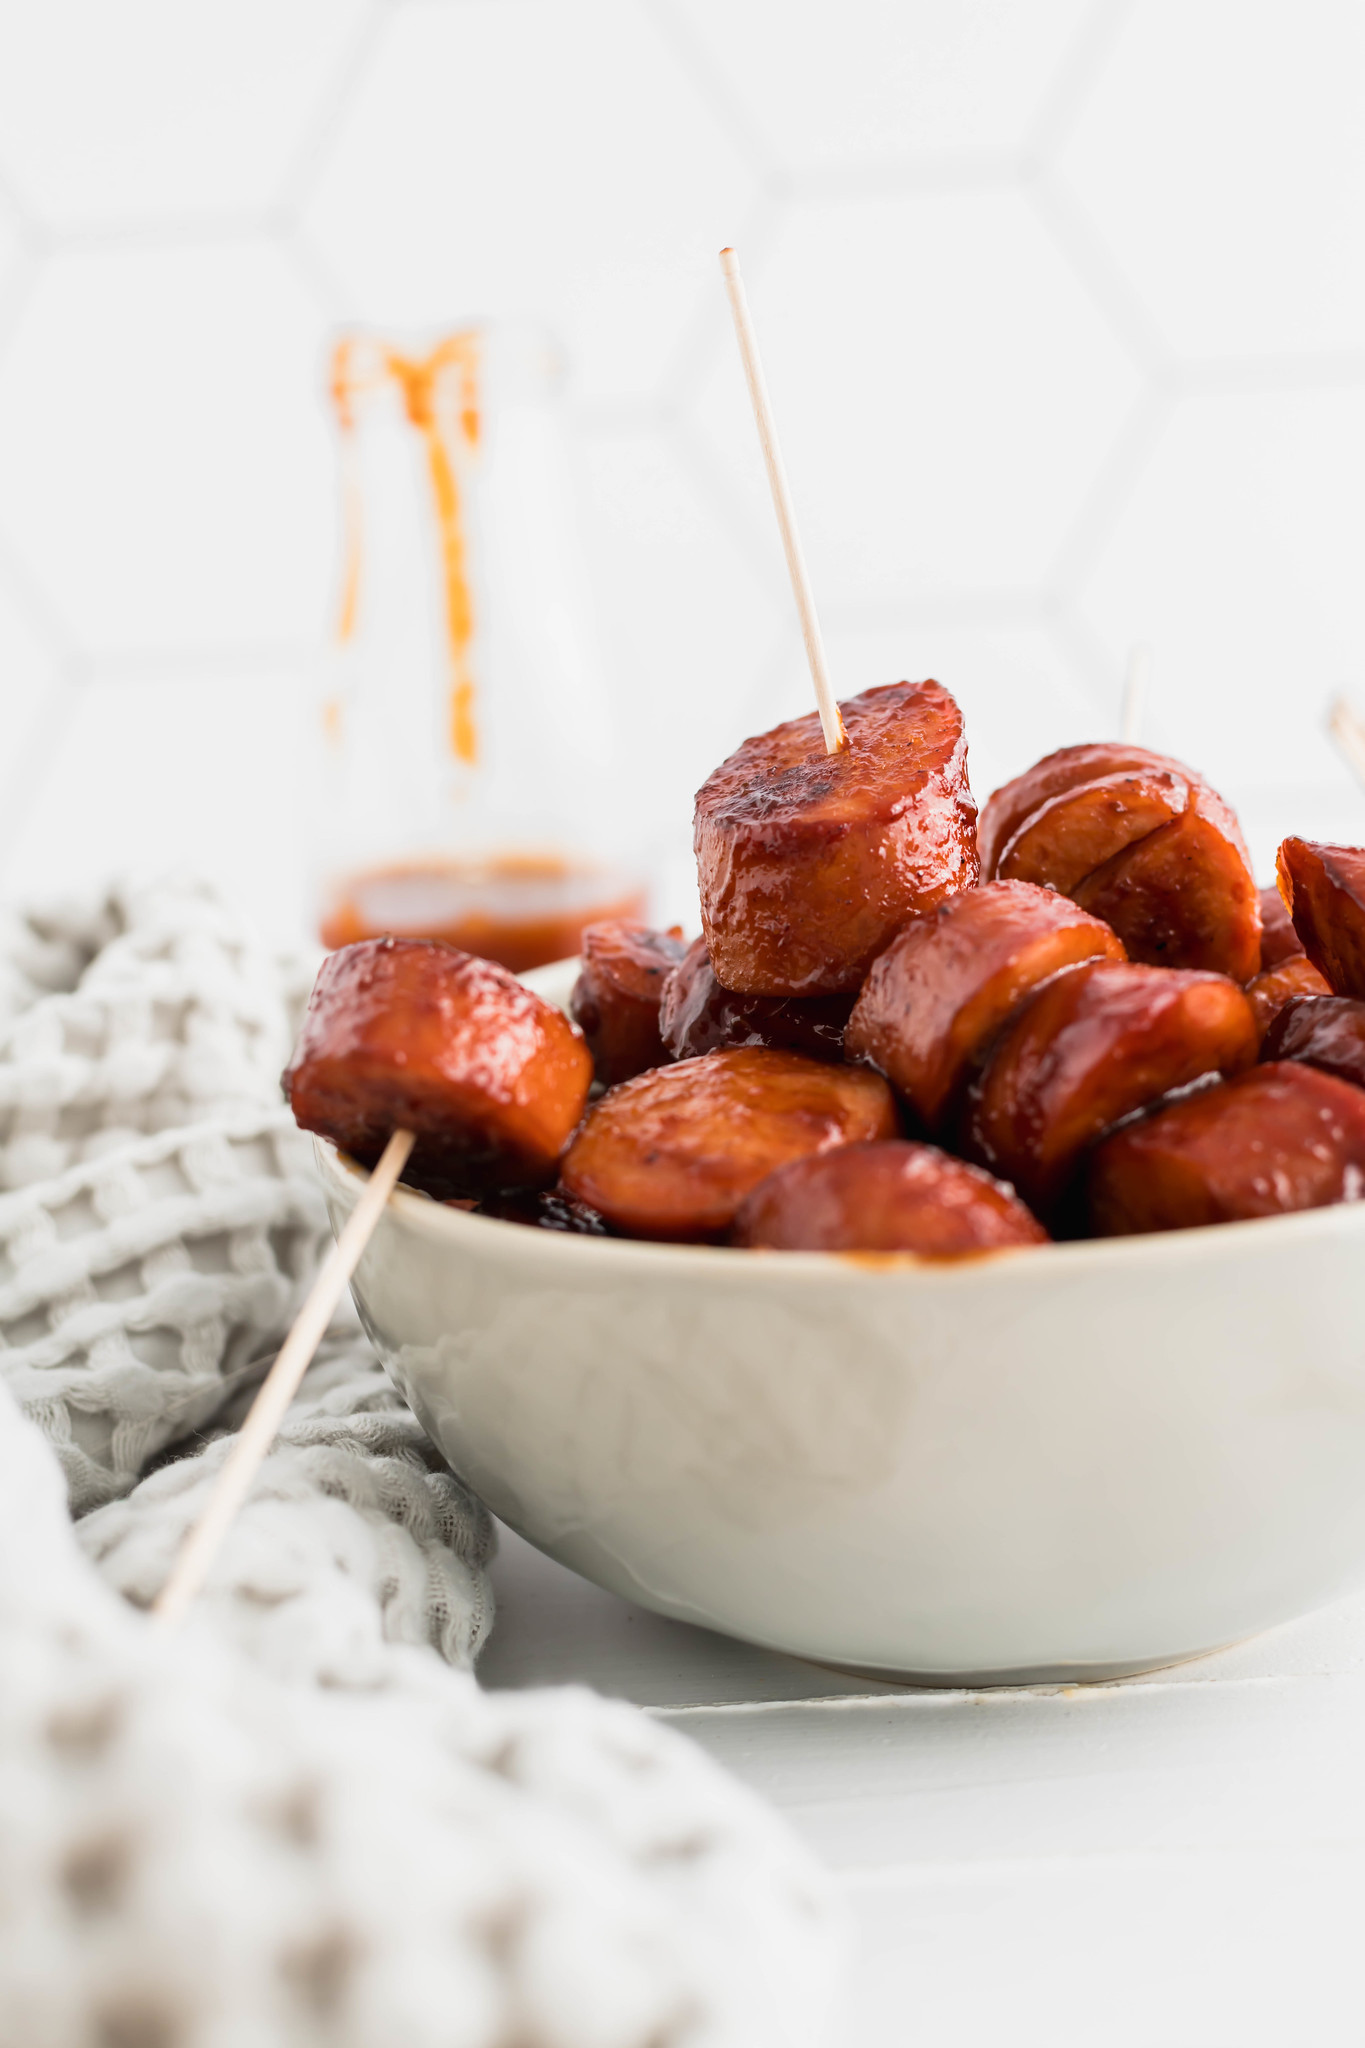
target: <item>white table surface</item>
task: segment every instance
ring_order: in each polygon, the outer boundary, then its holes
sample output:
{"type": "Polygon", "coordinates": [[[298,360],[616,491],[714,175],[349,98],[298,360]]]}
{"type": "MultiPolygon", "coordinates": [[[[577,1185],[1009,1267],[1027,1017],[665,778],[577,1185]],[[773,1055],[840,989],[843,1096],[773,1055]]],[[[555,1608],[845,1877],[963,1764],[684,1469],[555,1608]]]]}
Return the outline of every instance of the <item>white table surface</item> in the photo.
{"type": "Polygon", "coordinates": [[[957,2047],[1101,2042],[1108,2048],[1251,2048],[1365,2043],[1365,1594],[1222,1654],[1145,1678],[1090,1688],[933,1692],[872,1685],[653,1616],[589,1585],[504,1530],[494,1573],[500,1615],[479,1673],[491,1689],[577,1681],[637,1703],[685,1733],[773,1803],[836,1874],[854,1925],[853,1954],[830,2048],[915,2041],[957,2047]]]}

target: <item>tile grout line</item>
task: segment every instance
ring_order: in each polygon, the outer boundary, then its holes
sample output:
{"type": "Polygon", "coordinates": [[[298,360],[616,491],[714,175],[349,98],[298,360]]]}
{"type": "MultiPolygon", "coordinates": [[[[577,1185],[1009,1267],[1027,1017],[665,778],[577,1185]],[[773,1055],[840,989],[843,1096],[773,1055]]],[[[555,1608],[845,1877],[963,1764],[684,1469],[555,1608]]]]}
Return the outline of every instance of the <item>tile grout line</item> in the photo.
{"type": "Polygon", "coordinates": [[[296,145],[279,183],[277,203],[293,228],[297,229],[367,73],[380,42],[390,30],[394,12],[370,0],[348,49],[341,54],[335,72],[296,145]]]}
{"type": "Polygon", "coordinates": [[[1068,137],[1094,91],[1107,62],[1117,48],[1136,0],[1092,0],[1091,10],[1079,26],[1044,87],[1035,108],[1025,148],[1029,156],[1041,162],[1053,159],[1068,137]]]}

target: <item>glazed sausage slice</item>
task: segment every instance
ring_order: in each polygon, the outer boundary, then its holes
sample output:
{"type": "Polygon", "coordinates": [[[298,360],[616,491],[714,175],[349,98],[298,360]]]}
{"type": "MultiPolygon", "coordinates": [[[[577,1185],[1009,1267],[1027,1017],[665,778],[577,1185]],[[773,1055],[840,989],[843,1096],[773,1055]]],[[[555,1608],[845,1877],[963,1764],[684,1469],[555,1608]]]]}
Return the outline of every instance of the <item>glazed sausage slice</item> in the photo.
{"type": "Polygon", "coordinates": [[[1088,1176],[1089,1215],[1096,1235],[1115,1235],[1194,1227],[1326,1206],[1359,1199],[1365,1188],[1365,1092],[1334,1076],[1294,1063],[1271,1063],[1168,1106],[1106,1139],[1093,1155],[1088,1176]]]}
{"type": "Polygon", "coordinates": [[[886,1075],[932,1133],[944,1130],[954,1114],[971,1069],[1033,989],[1057,972],[1091,958],[1124,959],[1123,946],[1111,928],[1049,889],[1018,881],[996,881],[951,897],[933,916],[909,924],[874,963],[855,1006],[845,1038],[847,1055],[868,1061],[886,1075]]]}
{"type": "Polygon", "coordinates": [[[1292,837],[1281,843],[1277,858],[1278,884],[1305,952],[1336,994],[1347,997],[1365,998],[1365,850],[1312,842],[1292,837]]]}
{"type": "Polygon", "coordinates": [[[475,1196],[498,1187],[544,1185],[554,1180],[558,1157],[581,1115],[593,1072],[587,1047],[569,1020],[500,967],[438,942],[387,938],[356,943],[329,954],[320,969],[284,1084],[299,1125],[327,1137],[363,1164],[373,1164],[396,1127],[412,1130],[418,1138],[403,1178],[443,1198],[475,1196]]]}
{"type": "Polygon", "coordinates": [[[749,1248],[866,1253],[908,1252],[935,1258],[1047,1241],[1047,1234],[1015,1194],[992,1176],[929,1145],[898,1141],[852,1144],[792,1162],[774,1171],[748,1195],[738,1213],[731,1241],[749,1248]]]}
{"type": "Polygon", "coordinates": [[[1195,783],[1182,814],[1114,858],[1085,879],[1072,893],[1078,903],[1114,926],[1132,959],[1148,964],[1214,971],[1243,983],[1257,973],[1261,943],[1259,899],[1237,821],[1223,801],[1205,785],[1195,783]]]}
{"type": "Polygon", "coordinates": [[[1283,1057],[1280,1053],[1269,1054],[1264,1052],[1267,1033],[1287,1005],[1299,998],[1331,997],[1328,984],[1302,953],[1289,955],[1279,965],[1264,971],[1246,984],[1245,992],[1256,1019],[1264,1057],[1283,1057]]]}
{"type": "Polygon", "coordinates": [[[589,925],[583,931],[581,945],[582,969],[570,997],[569,1014],[582,1030],[593,1058],[595,1078],[607,1088],[664,1062],[668,1056],[660,1036],[660,1002],[667,978],[686,952],[680,927],[659,931],[636,922],[612,920],[589,925]]]}
{"type": "Polygon", "coordinates": [[[741,1201],[766,1175],[789,1160],[845,1143],[897,1135],[894,1101],[884,1079],[866,1070],[825,1065],[782,1050],[743,1048],[723,1050],[643,1074],[613,1090],[591,1109],[563,1161],[562,1184],[569,1194],[605,1216],[611,1225],[631,1236],[689,1241],[720,1240],[728,1232],[741,1201]]]}
{"type": "Polygon", "coordinates": [[[1098,867],[1184,812],[1189,794],[1188,780],[1163,769],[1114,773],[1058,794],[1029,815],[1001,853],[993,871],[998,878],[1028,881],[1069,895],[1098,867]]]}
{"type": "Polygon", "coordinates": [[[1099,780],[1135,772],[1141,775],[1171,774],[1183,781],[1192,779],[1191,772],[1179,762],[1144,748],[1117,742],[1101,742],[1063,748],[1046,757],[993,793],[982,811],[978,832],[982,876],[994,879],[1003,850],[1016,838],[1028,819],[1062,795],[1099,780]]]}
{"type": "Polygon", "coordinates": [[[964,1145],[967,1154],[1014,1184],[1028,1204],[1046,1218],[1062,1200],[1082,1155],[1110,1126],[1169,1092],[1210,1073],[1238,1071],[1256,1058],[1256,1026],[1244,993],[1226,978],[1206,973],[1167,971],[1139,965],[1100,963],[1076,968],[1043,986],[1004,1033],[979,1081],[970,1090],[964,1145]]]}
{"type": "Polygon", "coordinates": [[[1291,958],[1304,956],[1304,945],[1295,930],[1287,908],[1277,886],[1272,884],[1258,891],[1261,914],[1262,932],[1260,966],[1263,973],[1291,958]]]}
{"type": "Polygon", "coordinates": [[[968,787],[962,718],[955,701],[934,681],[872,688],[841,705],[849,746],[826,756],[818,717],[811,714],[748,740],[710,776],[697,795],[694,832],[704,933],[717,977],[738,993],[801,997],[856,991],[873,959],[904,924],[977,880],[976,809],[968,787]]]}
{"type": "Polygon", "coordinates": [[[668,1055],[683,1060],[725,1047],[762,1046],[792,1050],[814,1058],[835,1061],[842,1059],[844,1032],[854,1000],[850,995],[815,997],[772,997],[735,994],[719,984],[703,937],[697,939],[667,979],[660,1008],[659,1031],[668,1055]]]}
{"type": "Polygon", "coordinates": [[[1012,875],[1054,886],[1115,928],[1135,962],[1221,972],[1245,983],[1260,966],[1260,904],[1240,830],[1233,812],[1197,774],[1171,759],[1134,748],[1090,746],[1060,750],[993,795],[983,815],[980,838],[984,876],[1012,875]]]}
{"type": "Polygon", "coordinates": [[[1308,994],[1284,1003],[1268,1029],[1262,1043],[1262,1056],[1265,1061],[1297,1060],[1365,1088],[1365,1002],[1325,994],[1308,994]]]}

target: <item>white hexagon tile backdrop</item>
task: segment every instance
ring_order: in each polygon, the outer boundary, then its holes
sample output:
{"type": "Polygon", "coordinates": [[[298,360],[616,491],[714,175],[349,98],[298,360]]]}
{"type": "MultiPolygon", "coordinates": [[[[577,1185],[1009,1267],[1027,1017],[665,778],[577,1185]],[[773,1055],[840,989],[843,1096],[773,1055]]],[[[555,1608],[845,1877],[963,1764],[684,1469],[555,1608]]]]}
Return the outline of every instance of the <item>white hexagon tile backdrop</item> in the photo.
{"type": "Polygon", "coordinates": [[[1283,829],[1365,838],[1365,802],[1323,734],[1324,707],[1341,690],[1365,706],[1365,9],[1343,0],[579,0],[43,0],[1,0],[0,37],[0,883],[6,895],[65,889],[125,864],[184,854],[229,884],[279,937],[302,925],[307,903],[307,737],[335,579],[336,453],[323,399],[327,338],[348,322],[400,328],[530,313],[561,340],[596,617],[631,787],[646,790],[669,907],[684,913],[691,790],[742,734],[806,706],[808,690],[715,264],[727,240],[744,255],[837,684],[845,692],[905,674],[937,673],[965,703],[980,794],[1050,746],[1114,730],[1129,647],[1153,647],[1147,738],[1199,763],[1241,808],[1262,870],[1283,829]]]}

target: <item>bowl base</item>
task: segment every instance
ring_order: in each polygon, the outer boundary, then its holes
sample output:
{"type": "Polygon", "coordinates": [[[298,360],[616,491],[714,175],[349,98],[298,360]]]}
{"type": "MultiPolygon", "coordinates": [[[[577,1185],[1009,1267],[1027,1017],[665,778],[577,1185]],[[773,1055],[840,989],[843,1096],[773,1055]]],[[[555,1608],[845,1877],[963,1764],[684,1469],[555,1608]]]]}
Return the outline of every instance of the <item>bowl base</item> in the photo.
{"type": "Polygon", "coordinates": [[[1122,1660],[1111,1663],[1062,1664],[954,1673],[905,1671],[841,1663],[807,1656],[805,1660],[829,1671],[882,1684],[918,1690],[981,1690],[1067,1687],[1104,1684],[1185,1665],[1235,1646],[1229,1642],[1140,1660],[1122,1660]]]}

